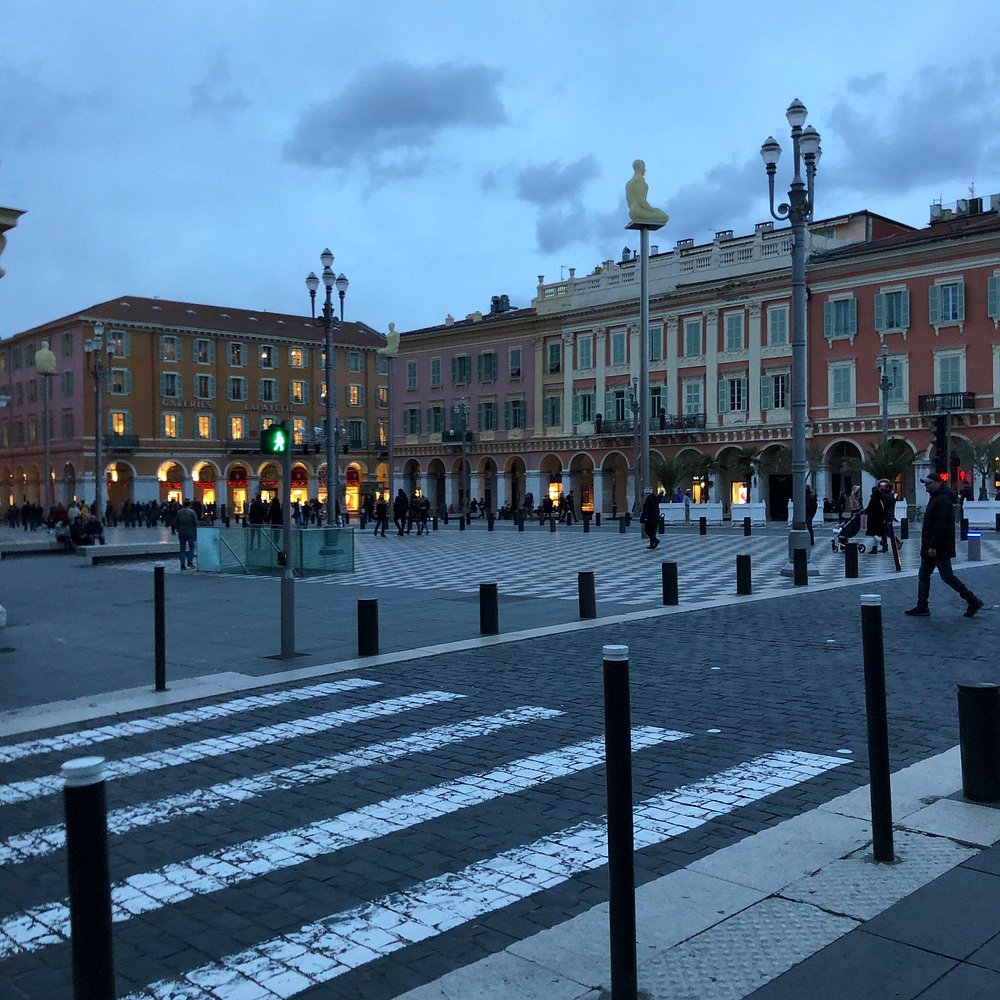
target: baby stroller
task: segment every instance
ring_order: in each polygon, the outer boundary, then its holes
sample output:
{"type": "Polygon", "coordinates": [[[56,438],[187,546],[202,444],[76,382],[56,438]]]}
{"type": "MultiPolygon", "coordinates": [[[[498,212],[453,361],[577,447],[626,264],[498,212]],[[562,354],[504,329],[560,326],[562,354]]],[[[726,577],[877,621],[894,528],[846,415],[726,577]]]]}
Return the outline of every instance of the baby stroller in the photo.
{"type": "MultiPolygon", "coordinates": [[[[848,542],[858,535],[861,528],[863,511],[858,509],[845,524],[836,526],[834,538],[831,543],[833,552],[845,551],[848,542]]],[[[857,547],[859,553],[866,553],[866,547],[864,543],[859,540],[857,547]]]]}

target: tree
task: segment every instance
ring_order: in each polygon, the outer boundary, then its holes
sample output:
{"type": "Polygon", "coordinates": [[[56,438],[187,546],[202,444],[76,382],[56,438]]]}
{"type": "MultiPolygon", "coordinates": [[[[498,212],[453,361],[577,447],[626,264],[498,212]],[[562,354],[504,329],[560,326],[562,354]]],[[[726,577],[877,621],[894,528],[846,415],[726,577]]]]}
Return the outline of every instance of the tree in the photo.
{"type": "Polygon", "coordinates": [[[740,477],[737,481],[742,482],[746,488],[748,495],[751,488],[751,483],[759,468],[762,456],[762,449],[755,447],[744,447],[737,448],[735,460],[730,464],[735,475],[740,477]]]}
{"type": "MultiPolygon", "coordinates": [[[[806,481],[811,484],[814,491],[816,490],[816,476],[818,472],[826,463],[826,457],[822,448],[807,445],[806,452],[807,473],[806,481]]],[[[775,470],[788,474],[792,472],[791,448],[782,444],[778,449],[778,453],[773,465],[775,470]]]]}
{"type": "Polygon", "coordinates": [[[716,459],[712,456],[698,451],[697,455],[689,459],[689,466],[688,471],[691,476],[695,478],[704,478],[707,486],[710,475],[719,469],[719,465],[716,459]]]}
{"type": "Polygon", "coordinates": [[[869,446],[867,457],[855,463],[856,467],[868,473],[877,479],[884,479],[894,482],[905,474],[913,465],[915,456],[908,446],[901,440],[895,438],[869,446]]]}
{"type": "Polygon", "coordinates": [[[655,455],[651,457],[651,471],[654,478],[660,485],[670,499],[676,488],[690,473],[690,462],[685,458],[677,455],[665,457],[655,455]]]}
{"type": "Polygon", "coordinates": [[[963,439],[952,439],[952,445],[962,466],[972,470],[980,475],[981,481],[979,500],[989,500],[988,478],[995,482],[997,460],[1000,456],[1000,439],[987,442],[967,441],[963,439]]]}

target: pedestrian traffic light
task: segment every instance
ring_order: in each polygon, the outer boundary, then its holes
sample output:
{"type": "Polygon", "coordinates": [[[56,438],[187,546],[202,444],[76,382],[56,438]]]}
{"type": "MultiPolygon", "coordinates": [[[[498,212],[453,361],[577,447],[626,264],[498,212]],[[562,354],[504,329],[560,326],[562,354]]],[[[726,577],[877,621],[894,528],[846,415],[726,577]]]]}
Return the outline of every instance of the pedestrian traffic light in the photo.
{"type": "Polygon", "coordinates": [[[946,413],[934,417],[934,437],[933,441],[934,451],[935,470],[940,473],[948,473],[948,417],[946,413]]]}
{"type": "Polygon", "coordinates": [[[288,453],[290,446],[290,437],[286,428],[282,423],[272,424],[261,431],[261,452],[266,455],[275,455],[282,456],[288,453]]]}

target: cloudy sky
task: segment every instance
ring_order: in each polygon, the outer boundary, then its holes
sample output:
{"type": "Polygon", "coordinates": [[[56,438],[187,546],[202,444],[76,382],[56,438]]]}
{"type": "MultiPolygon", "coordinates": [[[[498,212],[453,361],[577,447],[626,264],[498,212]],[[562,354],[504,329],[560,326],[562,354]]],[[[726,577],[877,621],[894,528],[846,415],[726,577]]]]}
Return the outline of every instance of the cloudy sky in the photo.
{"type": "MultiPolygon", "coordinates": [[[[623,189],[635,157],[646,159],[651,201],[672,216],[659,245],[728,228],[743,232],[769,216],[759,145],[771,133],[787,144],[786,106],[799,97],[823,138],[817,217],[866,208],[922,227],[931,201],[1000,192],[1000,71],[993,2],[877,1],[747,3],[743,0],[600,0],[414,0],[306,3],[295,0],[163,0],[158,4],[84,0],[2,0],[0,68],[0,205],[28,211],[8,238],[0,284],[0,337],[119,295],[132,294],[293,313],[309,311],[304,278],[327,245],[350,280],[345,315],[383,330],[392,319],[402,331],[487,309],[492,295],[507,293],[514,305],[529,305],[537,275],[556,280],[571,265],[583,273],[639,241],[627,232],[623,189]]],[[[788,150],[778,175],[787,188],[788,150]]]]}

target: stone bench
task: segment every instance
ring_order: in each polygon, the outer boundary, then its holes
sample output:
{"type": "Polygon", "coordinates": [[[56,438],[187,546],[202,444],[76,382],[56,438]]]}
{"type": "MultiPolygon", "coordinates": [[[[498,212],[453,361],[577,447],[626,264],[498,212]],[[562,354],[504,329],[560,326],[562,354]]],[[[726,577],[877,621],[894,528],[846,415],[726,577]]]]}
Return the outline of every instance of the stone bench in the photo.
{"type": "Polygon", "coordinates": [[[0,559],[7,559],[16,557],[43,554],[69,552],[63,545],[54,538],[46,534],[43,538],[23,542],[0,545],[0,559]]]}
{"type": "Polygon", "coordinates": [[[165,559],[178,558],[178,545],[161,542],[147,542],[145,543],[129,543],[83,546],[76,549],[77,553],[89,560],[91,565],[97,565],[102,562],[157,557],[165,559]]]}

